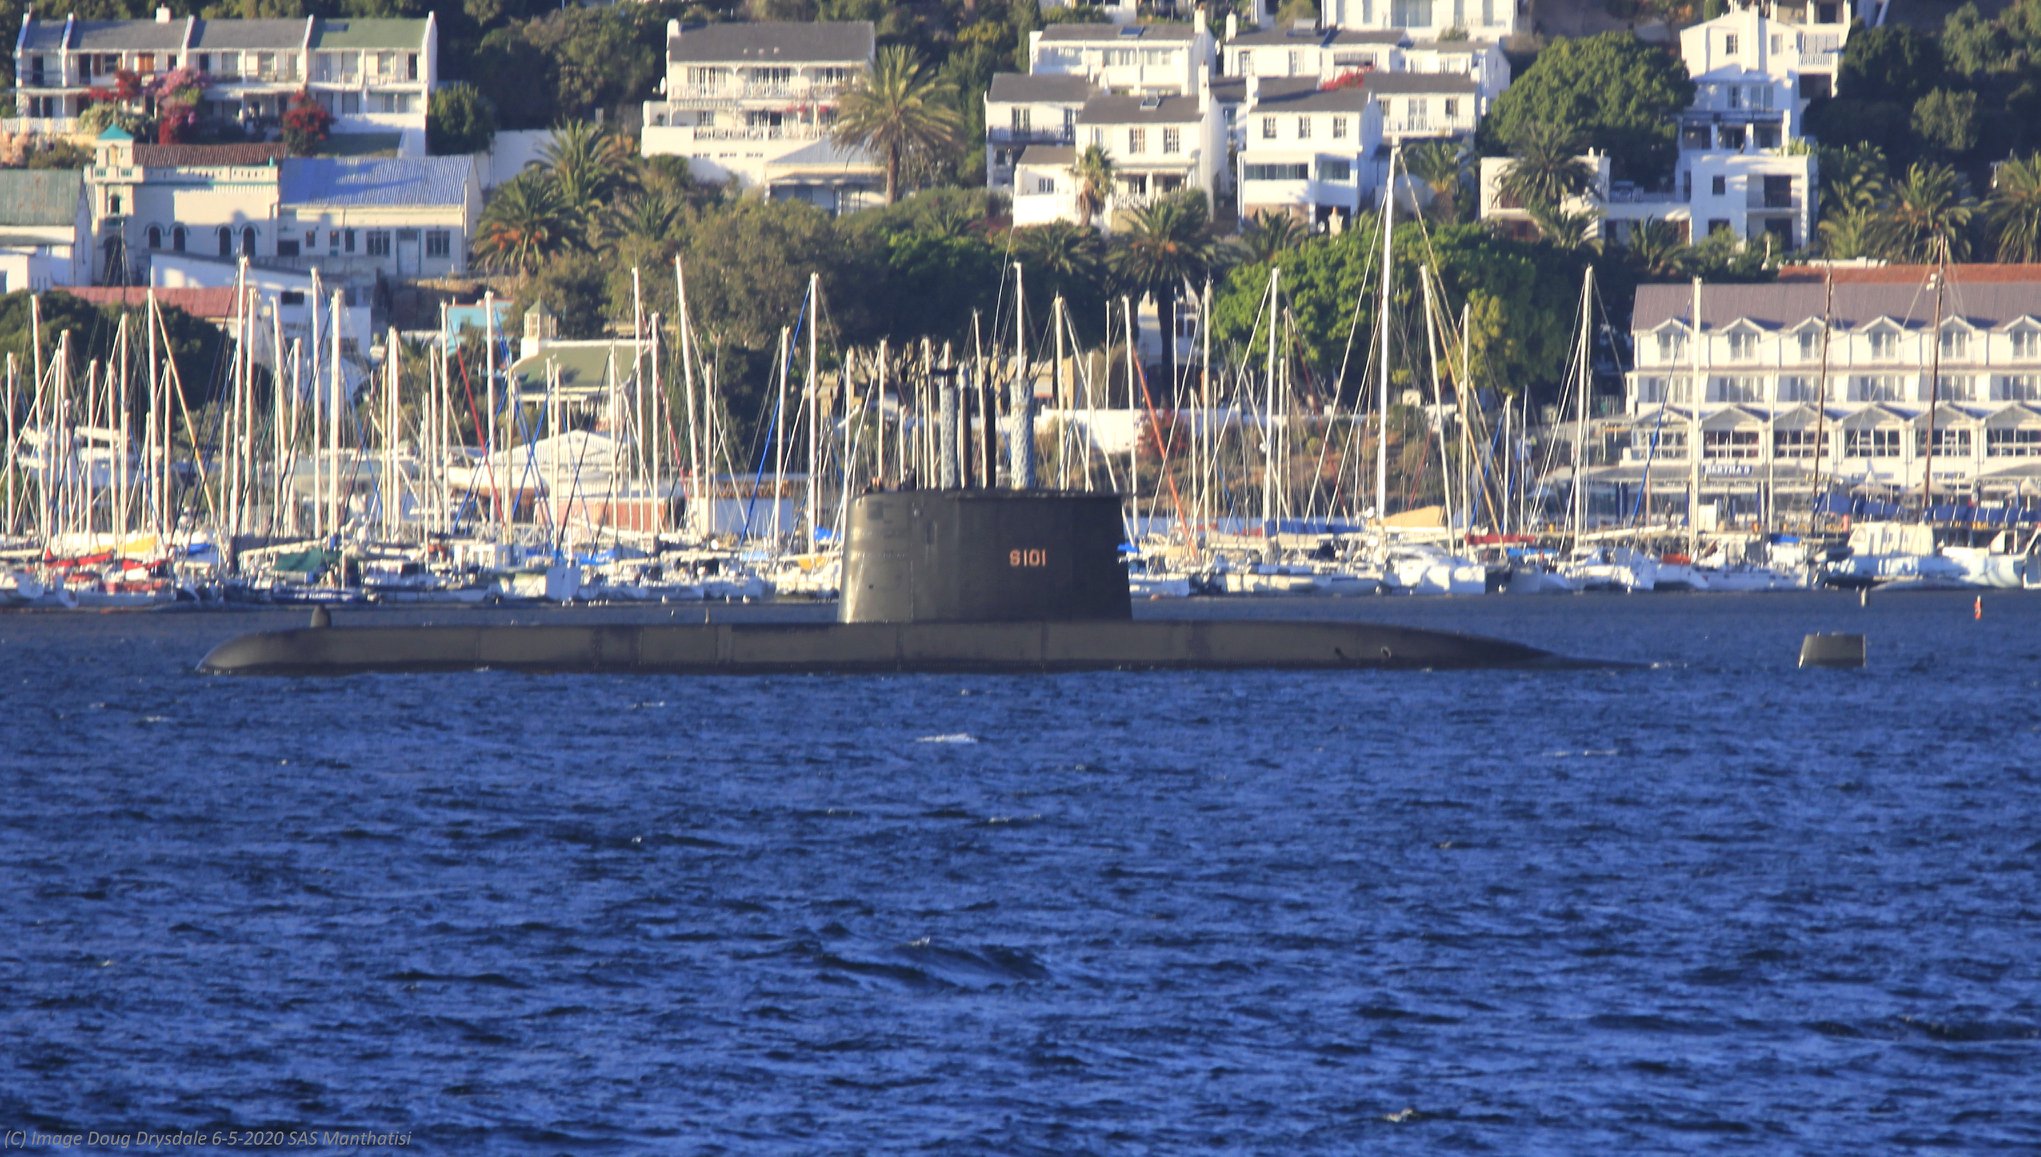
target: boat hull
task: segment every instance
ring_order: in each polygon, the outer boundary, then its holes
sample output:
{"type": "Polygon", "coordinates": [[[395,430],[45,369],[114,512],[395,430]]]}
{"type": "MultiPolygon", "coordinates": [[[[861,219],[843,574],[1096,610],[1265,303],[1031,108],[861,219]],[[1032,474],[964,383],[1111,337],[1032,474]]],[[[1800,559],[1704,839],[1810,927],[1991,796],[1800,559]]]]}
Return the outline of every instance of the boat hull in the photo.
{"type": "Polygon", "coordinates": [[[722,673],[1044,672],[1113,669],[1396,669],[1530,667],[1572,664],[1537,648],[1474,636],[1391,626],[1326,622],[1197,621],[779,624],[320,627],[251,634],[226,641],[205,657],[199,669],[208,673],[309,675],[489,669],[626,673],[722,673]]]}

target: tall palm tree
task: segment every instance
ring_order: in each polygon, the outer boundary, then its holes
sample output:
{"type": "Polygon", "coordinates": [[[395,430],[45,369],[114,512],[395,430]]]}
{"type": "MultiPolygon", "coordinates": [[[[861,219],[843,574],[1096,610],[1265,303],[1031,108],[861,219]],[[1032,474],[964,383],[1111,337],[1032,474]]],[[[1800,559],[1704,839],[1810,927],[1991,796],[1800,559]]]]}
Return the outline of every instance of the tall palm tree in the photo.
{"type": "Polygon", "coordinates": [[[1465,142],[1449,140],[1429,140],[1410,145],[1402,154],[1405,172],[1428,186],[1432,196],[1431,202],[1426,211],[1428,217],[1436,223],[1449,224],[1455,220],[1458,212],[1457,199],[1472,153],[1465,142]]]}
{"type": "Polygon", "coordinates": [[[1678,278],[1687,275],[1692,263],[1691,247],[1681,238],[1678,228],[1670,222],[1655,217],[1641,222],[1631,230],[1628,249],[1632,259],[1647,276],[1661,278],[1678,278]]]}
{"type": "Polygon", "coordinates": [[[1174,390],[1177,369],[1176,344],[1178,298],[1183,284],[1201,282],[1217,265],[1217,254],[1211,238],[1209,208],[1202,191],[1187,189],[1174,192],[1128,212],[1123,230],[1116,236],[1111,262],[1123,287],[1136,294],[1154,296],[1161,325],[1165,375],[1174,390]]]}
{"type": "Polygon", "coordinates": [[[1301,245],[1308,235],[1302,223],[1293,215],[1261,209],[1253,214],[1241,228],[1236,244],[1243,260],[1253,263],[1265,263],[1301,245]]]}
{"type": "Polygon", "coordinates": [[[954,146],[962,134],[962,118],[954,104],[954,87],[925,73],[918,57],[908,47],[895,45],[883,49],[874,67],[840,98],[832,134],[838,143],[868,150],[884,158],[887,204],[898,203],[902,165],[912,157],[937,153],[954,146]]]}
{"type": "Polygon", "coordinates": [[[1581,156],[1579,139],[1571,129],[1555,122],[1541,122],[1534,125],[1519,142],[1501,184],[1502,194],[1533,213],[1557,209],[1570,199],[1591,197],[1595,189],[1596,173],[1581,156]]]}
{"type": "Polygon", "coordinates": [[[1571,251],[1588,250],[1599,251],[1602,244],[1601,217],[1592,210],[1572,211],[1560,206],[1531,206],[1530,214],[1539,231],[1541,238],[1562,249],[1571,251]]]}
{"type": "Polygon", "coordinates": [[[648,188],[616,203],[605,214],[603,225],[604,236],[610,240],[634,238],[658,242],[665,241],[673,234],[681,219],[681,205],[674,195],[662,188],[648,188]]]}
{"type": "Polygon", "coordinates": [[[1015,257],[1031,272],[1039,270],[1057,278],[1068,280],[1096,279],[1104,272],[1104,247],[1096,232],[1064,221],[1055,221],[1044,225],[1017,229],[1012,237],[1015,257]]]}
{"type": "Polygon", "coordinates": [[[1951,261],[1967,260],[1969,249],[1969,228],[1976,211],[1975,201],[1968,195],[1961,177],[1948,165],[1915,163],[1894,189],[1891,204],[1877,223],[1876,236],[1881,253],[1890,260],[1923,263],[1934,260],[1938,242],[1946,242],[1951,261]]]}
{"type": "Polygon", "coordinates": [[[529,275],[550,260],[577,247],[577,219],[551,174],[543,170],[526,170],[502,184],[488,200],[478,222],[475,251],[486,269],[529,275]]]}
{"type": "Polygon", "coordinates": [[[1872,256],[1879,247],[1878,233],[1881,225],[1881,209],[1877,204],[1826,212],[1817,227],[1822,255],[1830,260],[1847,260],[1872,256]]]}
{"type": "Polygon", "coordinates": [[[1115,168],[1111,157],[1100,145],[1089,145],[1077,158],[1071,172],[1077,183],[1076,206],[1082,226],[1090,229],[1099,213],[1103,212],[1110,198],[1115,178],[1115,168]]]}
{"type": "Polygon", "coordinates": [[[542,163],[552,175],[563,199],[584,227],[594,227],[606,203],[630,181],[635,169],[628,145],[601,125],[588,121],[570,121],[556,126],[539,156],[542,163]]]}
{"type": "Polygon", "coordinates": [[[2010,158],[1998,168],[1991,193],[1985,202],[1985,217],[1996,240],[1997,255],[2000,261],[2027,263],[2041,262],[2041,154],[2010,158]]]}

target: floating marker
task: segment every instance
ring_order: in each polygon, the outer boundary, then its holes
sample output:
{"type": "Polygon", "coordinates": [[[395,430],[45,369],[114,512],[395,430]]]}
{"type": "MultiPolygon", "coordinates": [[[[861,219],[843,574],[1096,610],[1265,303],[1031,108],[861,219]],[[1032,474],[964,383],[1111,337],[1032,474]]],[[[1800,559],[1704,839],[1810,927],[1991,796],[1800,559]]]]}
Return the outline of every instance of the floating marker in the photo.
{"type": "Polygon", "coordinates": [[[1799,662],[1801,668],[1815,667],[1844,669],[1864,667],[1866,658],[1865,636],[1858,634],[1811,633],[1804,637],[1799,662]]]}
{"type": "Polygon", "coordinates": [[[1973,616],[1975,620],[1981,621],[1982,617],[1982,600],[1980,595],[1975,598],[1973,609],[1973,616]]]}

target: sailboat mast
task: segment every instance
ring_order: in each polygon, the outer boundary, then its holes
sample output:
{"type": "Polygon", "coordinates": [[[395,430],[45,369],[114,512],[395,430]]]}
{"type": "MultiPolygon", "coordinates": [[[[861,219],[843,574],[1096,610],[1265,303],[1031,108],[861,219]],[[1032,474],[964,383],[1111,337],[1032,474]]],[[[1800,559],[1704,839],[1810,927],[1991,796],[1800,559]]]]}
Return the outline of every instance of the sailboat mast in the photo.
{"type": "Polygon", "coordinates": [[[819,274],[811,271],[808,296],[808,343],[805,387],[808,425],[808,461],[806,493],[807,553],[814,554],[818,545],[819,488],[821,474],[820,407],[817,371],[817,358],[819,319],[819,274]]]}
{"type": "Polygon", "coordinates": [[[1931,275],[1934,285],[1934,321],[1931,332],[1931,360],[1925,448],[1922,482],[1922,515],[1924,523],[1932,520],[1932,469],[1934,458],[1936,430],[1936,409],[1939,399],[1939,370],[1947,261],[1947,242],[1938,242],[1938,269],[1931,275]]]}
{"type": "Polygon", "coordinates": [[[1699,412],[1706,388],[1703,366],[1703,326],[1701,310],[1702,279],[1697,275],[1692,281],[1692,348],[1690,352],[1689,427],[1689,488],[1687,518],[1688,559],[1698,557],[1698,526],[1700,491],[1701,430],[1699,412]]]}
{"type": "Polygon", "coordinates": [[[1400,144],[1392,146],[1383,195],[1380,302],[1379,315],[1378,417],[1375,500],[1377,523],[1382,526],[1387,515],[1388,438],[1391,342],[1390,326],[1392,245],[1394,223],[1395,175],[1400,153],[1400,144]]]}
{"type": "Polygon", "coordinates": [[[1577,546],[1586,526],[1586,485],[1585,472],[1587,441],[1587,416],[1590,402],[1591,378],[1589,367],[1594,266],[1589,265],[1584,275],[1580,326],[1576,341],[1575,365],[1579,374],[1579,400],[1576,412],[1572,495],[1572,533],[1577,546]]]}

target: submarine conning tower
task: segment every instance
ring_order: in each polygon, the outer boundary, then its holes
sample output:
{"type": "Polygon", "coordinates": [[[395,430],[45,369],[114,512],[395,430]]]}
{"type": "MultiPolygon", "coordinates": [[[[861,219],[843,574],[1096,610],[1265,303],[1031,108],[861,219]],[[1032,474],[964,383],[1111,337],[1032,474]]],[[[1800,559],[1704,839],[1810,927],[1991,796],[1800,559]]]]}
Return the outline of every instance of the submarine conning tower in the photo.
{"type": "Polygon", "coordinates": [[[1120,496],[1110,493],[1037,490],[948,489],[867,493],[853,502],[846,541],[838,619],[844,623],[939,623],[1123,620],[1132,618],[1128,579],[1119,549],[1123,536],[1120,496]]]}

